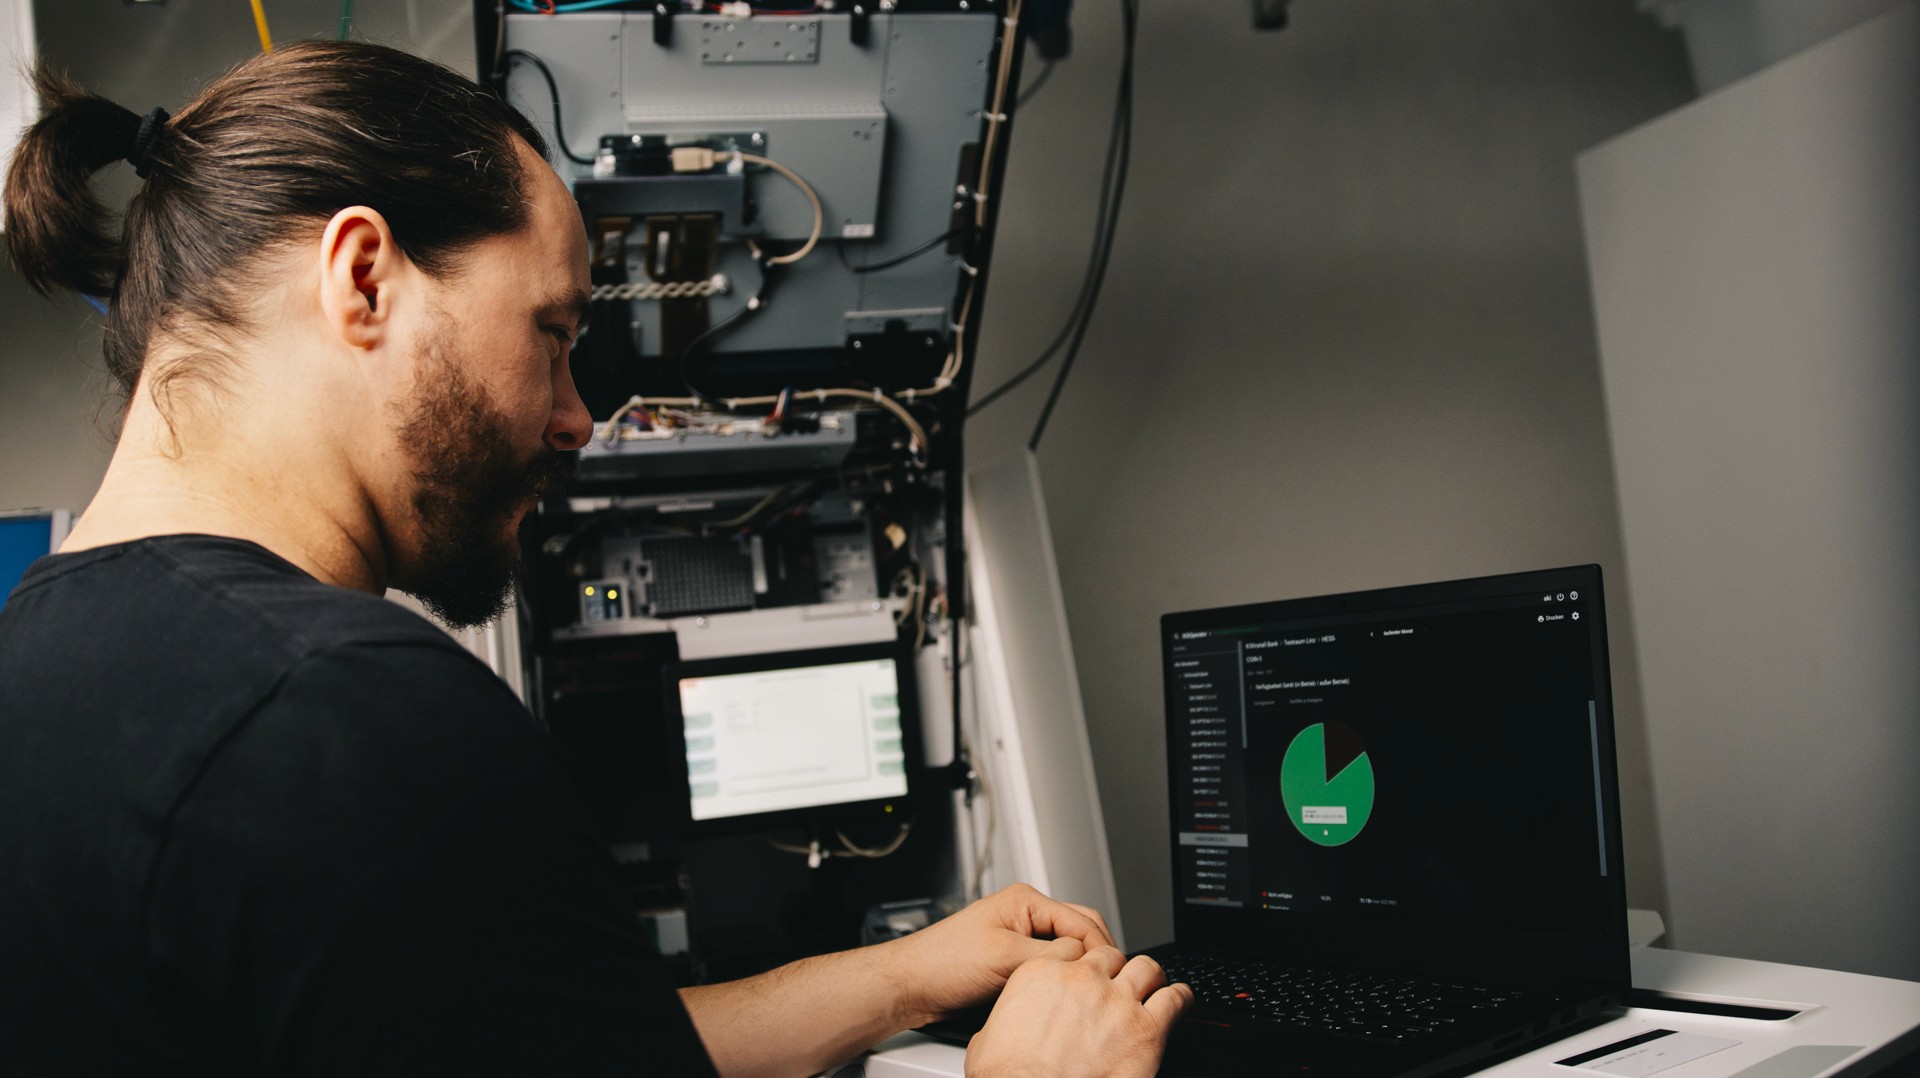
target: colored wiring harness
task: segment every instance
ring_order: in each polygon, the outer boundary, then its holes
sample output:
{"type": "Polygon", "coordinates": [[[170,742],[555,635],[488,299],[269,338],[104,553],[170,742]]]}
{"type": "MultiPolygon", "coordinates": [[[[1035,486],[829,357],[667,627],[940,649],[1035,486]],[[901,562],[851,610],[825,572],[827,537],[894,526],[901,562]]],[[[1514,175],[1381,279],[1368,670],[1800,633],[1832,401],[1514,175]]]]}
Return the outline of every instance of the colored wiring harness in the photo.
{"type": "MultiPolygon", "coordinates": [[[[618,437],[618,421],[649,404],[659,408],[720,408],[727,411],[780,405],[783,398],[816,401],[844,400],[874,405],[894,415],[907,430],[914,462],[924,468],[929,442],[924,428],[903,403],[941,394],[953,385],[965,357],[966,328],[979,292],[978,268],[964,265],[968,280],[952,327],[952,347],[931,385],[903,390],[891,397],[880,389],[841,387],[783,391],[781,395],[705,399],[695,394],[680,398],[633,398],[602,429],[609,444],[618,437]]],[[[969,194],[973,201],[972,225],[977,234],[985,234],[997,155],[1003,140],[1002,129],[1007,121],[1011,73],[1023,0],[1010,0],[1003,21],[1004,35],[992,83],[991,102],[983,117],[986,124],[977,179],[969,194]]],[[[768,158],[747,153],[684,146],[674,151],[675,171],[696,171],[732,160],[777,171],[807,197],[814,215],[814,226],[806,244],[792,253],[767,258],[754,246],[755,259],[768,268],[796,263],[814,250],[822,233],[824,213],[817,194],[798,173],[768,158]]],[[[576,0],[564,4],[547,0],[509,0],[520,11],[555,15],[627,5],[632,0],[576,0]]],[[[756,294],[738,311],[714,324],[683,351],[683,359],[766,305],[762,295],[756,294]]],[[[750,12],[775,13],[768,9],[752,8],[750,12]]]]}

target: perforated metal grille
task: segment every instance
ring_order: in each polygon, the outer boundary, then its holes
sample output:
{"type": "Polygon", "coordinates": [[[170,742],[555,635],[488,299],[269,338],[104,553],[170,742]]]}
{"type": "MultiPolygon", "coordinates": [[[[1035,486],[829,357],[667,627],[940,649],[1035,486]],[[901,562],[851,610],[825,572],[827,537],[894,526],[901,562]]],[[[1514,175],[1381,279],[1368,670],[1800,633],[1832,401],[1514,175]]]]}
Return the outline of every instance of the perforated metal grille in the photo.
{"type": "Polygon", "coordinates": [[[644,552],[651,569],[648,591],[649,606],[654,617],[668,617],[682,614],[752,608],[754,597],[752,562],[747,553],[733,540],[671,539],[645,543],[644,552]]]}

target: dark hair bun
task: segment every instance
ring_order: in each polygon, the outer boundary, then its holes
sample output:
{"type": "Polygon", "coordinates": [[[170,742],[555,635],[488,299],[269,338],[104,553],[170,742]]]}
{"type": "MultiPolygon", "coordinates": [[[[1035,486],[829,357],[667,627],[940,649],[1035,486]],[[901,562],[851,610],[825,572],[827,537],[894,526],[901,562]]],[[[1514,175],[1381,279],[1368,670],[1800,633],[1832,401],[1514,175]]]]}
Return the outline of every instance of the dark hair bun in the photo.
{"type": "Polygon", "coordinates": [[[130,153],[141,119],[126,108],[87,92],[43,59],[34,68],[31,80],[43,104],[43,115],[24,135],[15,149],[5,187],[6,241],[12,261],[29,285],[44,295],[61,288],[101,297],[110,295],[122,266],[121,244],[112,227],[114,217],[91,190],[91,175],[130,153]]]}

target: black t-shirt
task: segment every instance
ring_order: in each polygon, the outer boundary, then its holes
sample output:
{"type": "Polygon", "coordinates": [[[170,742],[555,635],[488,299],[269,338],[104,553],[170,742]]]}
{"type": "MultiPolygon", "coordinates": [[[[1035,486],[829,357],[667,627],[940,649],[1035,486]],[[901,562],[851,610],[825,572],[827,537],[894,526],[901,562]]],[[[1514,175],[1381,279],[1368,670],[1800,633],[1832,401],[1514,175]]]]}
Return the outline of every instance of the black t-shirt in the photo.
{"type": "Polygon", "coordinates": [[[713,1071],[689,1018],[640,932],[583,787],[521,704],[484,666],[424,620],[380,598],[322,584],[253,543],[178,535],[48,558],[33,566],[0,612],[0,1074],[702,1075],[713,1071]]]}

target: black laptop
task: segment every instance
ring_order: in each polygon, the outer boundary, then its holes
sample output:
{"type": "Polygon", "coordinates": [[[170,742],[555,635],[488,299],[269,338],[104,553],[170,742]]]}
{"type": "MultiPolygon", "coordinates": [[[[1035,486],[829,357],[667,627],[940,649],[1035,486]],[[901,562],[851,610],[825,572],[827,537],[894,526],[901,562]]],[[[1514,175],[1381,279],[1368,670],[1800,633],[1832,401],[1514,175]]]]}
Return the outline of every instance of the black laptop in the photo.
{"type": "Polygon", "coordinates": [[[1629,976],[1606,634],[1599,567],[1583,567],[1172,614],[1162,619],[1177,942],[1148,951],[1198,996],[1170,1046],[1163,1073],[1421,1076],[1487,1063],[1582,1027],[1628,992],[1629,976]]]}

